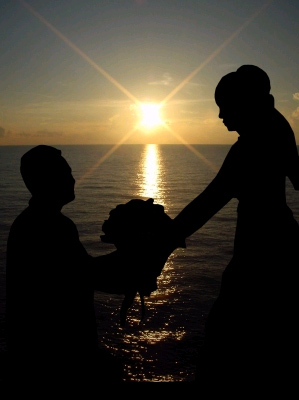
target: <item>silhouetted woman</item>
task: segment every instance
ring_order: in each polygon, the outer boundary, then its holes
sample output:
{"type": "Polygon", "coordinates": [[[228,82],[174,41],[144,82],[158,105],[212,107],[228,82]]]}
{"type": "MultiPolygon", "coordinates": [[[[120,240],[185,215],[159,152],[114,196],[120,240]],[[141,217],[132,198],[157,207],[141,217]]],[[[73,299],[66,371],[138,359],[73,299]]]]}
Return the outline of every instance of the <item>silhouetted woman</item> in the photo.
{"type": "Polygon", "coordinates": [[[187,205],[175,219],[178,232],[186,238],[194,233],[233,198],[238,198],[237,217],[233,257],[223,273],[219,295],[211,309],[206,322],[205,342],[200,354],[197,380],[201,382],[213,381],[215,377],[233,382],[240,379],[249,383],[269,376],[274,379],[274,375],[279,377],[287,370],[286,375],[292,372],[291,362],[295,359],[298,336],[297,320],[298,312],[297,280],[299,264],[299,228],[286,201],[285,189],[286,177],[290,180],[295,190],[299,190],[299,165],[297,149],[293,131],[287,121],[274,107],[274,99],[270,93],[270,82],[266,73],[258,67],[250,65],[243,65],[235,72],[229,73],[222,78],[216,88],[215,99],[220,111],[219,116],[229,131],[236,131],[239,135],[238,140],[232,146],[215,178],[200,195],[187,205]]]}

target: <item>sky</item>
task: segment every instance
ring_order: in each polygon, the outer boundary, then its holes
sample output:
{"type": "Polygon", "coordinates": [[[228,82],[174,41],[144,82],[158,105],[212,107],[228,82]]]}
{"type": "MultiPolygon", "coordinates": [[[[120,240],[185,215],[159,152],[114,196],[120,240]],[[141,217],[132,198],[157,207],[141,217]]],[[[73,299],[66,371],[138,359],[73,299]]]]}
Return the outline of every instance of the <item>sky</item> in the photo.
{"type": "Polygon", "coordinates": [[[299,1],[283,0],[89,0],[1,0],[0,7],[0,145],[33,145],[149,143],[233,144],[238,136],[236,132],[228,132],[218,117],[219,110],[214,100],[214,91],[221,77],[244,64],[254,64],[266,71],[271,81],[271,92],[275,99],[275,106],[289,121],[299,142],[299,1]]]}

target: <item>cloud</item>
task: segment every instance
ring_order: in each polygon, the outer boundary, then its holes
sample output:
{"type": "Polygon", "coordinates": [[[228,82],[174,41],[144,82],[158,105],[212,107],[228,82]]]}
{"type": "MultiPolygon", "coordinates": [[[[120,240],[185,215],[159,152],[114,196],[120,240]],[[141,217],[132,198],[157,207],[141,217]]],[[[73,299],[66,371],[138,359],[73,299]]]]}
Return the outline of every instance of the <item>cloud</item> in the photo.
{"type": "MultiPolygon", "coordinates": [[[[291,118],[290,122],[293,127],[295,123],[295,120],[299,120],[299,107],[298,107],[292,112],[291,117],[291,118]]],[[[299,92],[297,92],[293,94],[293,99],[295,100],[299,100],[299,92]]]]}
{"type": "Polygon", "coordinates": [[[6,132],[4,128],[2,127],[0,127],[0,137],[5,137],[6,136],[6,132]]]}
{"type": "Polygon", "coordinates": [[[119,114],[116,114],[112,116],[109,118],[110,123],[111,122],[112,123],[121,117],[120,116],[119,114]]]}
{"type": "Polygon", "coordinates": [[[180,114],[185,114],[196,115],[200,112],[198,111],[186,110],[182,109],[180,112],[182,113],[180,114]]]}
{"type": "Polygon", "coordinates": [[[170,101],[169,103],[172,105],[196,105],[199,103],[211,103],[209,102],[215,103],[215,102],[214,98],[210,97],[212,98],[205,98],[187,99],[175,99],[170,101]]]}
{"type": "Polygon", "coordinates": [[[292,113],[292,117],[296,119],[299,119],[299,107],[294,111],[292,113]]]}
{"type": "Polygon", "coordinates": [[[38,131],[34,133],[21,132],[17,134],[20,136],[25,137],[43,137],[47,138],[52,137],[59,137],[63,136],[63,133],[58,131],[38,130],[40,131],[38,131]]]}
{"type": "MultiPolygon", "coordinates": [[[[162,86],[166,86],[170,87],[175,85],[174,84],[172,76],[168,73],[164,73],[162,79],[154,81],[147,83],[150,85],[162,86]]],[[[205,85],[199,83],[187,81],[184,85],[184,89],[189,89],[194,87],[205,86],[205,85]]]]}
{"type": "Polygon", "coordinates": [[[169,73],[164,73],[162,79],[157,81],[153,81],[148,83],[150,85],[156,85],[167,86],[171,86],[173,81],[173,79],[170,75],[169,73]]]}
{"type": "Polygon", "coordinates": [[[63,133],[59,131],[51,131],[45,130],[41,130],[36,132],[36,136],[40,136],[53,137],[59,137],[63,136],[63,133]]]}

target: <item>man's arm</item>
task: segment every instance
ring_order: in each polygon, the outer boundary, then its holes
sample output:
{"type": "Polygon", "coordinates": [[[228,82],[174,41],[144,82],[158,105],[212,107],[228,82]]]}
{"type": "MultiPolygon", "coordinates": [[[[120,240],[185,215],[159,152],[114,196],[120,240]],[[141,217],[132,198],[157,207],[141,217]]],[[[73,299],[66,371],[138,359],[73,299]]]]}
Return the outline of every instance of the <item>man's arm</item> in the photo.
{"type": "Polygon", "coordinates": [[[116,250],[112,252],[104,255],[95,257],[91,257],[91,262],[93,278],[93,285],[95,290],[116,294],[123,294],[128,284],[132,278],[132,273],[130,273],[130,265],[128,265],[128,259],[123,254],[116,250]]]}

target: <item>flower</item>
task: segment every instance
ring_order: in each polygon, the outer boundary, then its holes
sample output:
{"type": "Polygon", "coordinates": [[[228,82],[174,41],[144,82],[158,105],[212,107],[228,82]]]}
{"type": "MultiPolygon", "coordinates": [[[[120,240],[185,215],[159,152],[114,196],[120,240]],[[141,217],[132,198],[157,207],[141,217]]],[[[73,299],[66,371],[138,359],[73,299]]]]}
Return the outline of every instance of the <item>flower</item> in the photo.
{"type": "Polygon", "coordinates": [[[164,211],[164,207],[159,204],[154,204],[154,199],[150,198],[147,200],[133,199],[124,204],[120,204],[110,211],[108,219],[104,221],[102,229],[105,234],[100,236],[103,242],[114,244],[117,249],[124,256],[126,267],[130,270],[128,274],[130,279],[126,281],[126,286],[124,290],[125,297],[121,309],[121,323],[124,324],[126,320],[126,315],[128,310],[132,304],[137,293],[140,295],[142,306],[142,320],[145,312],[144,303],[144,296],[148,296],[157,289],[157,277],[160,275],[168,257],[175,248],[180,247],[185,247],[185,241],[178,242],[174,235],[173,226],[173,221],[164,211]]]}

